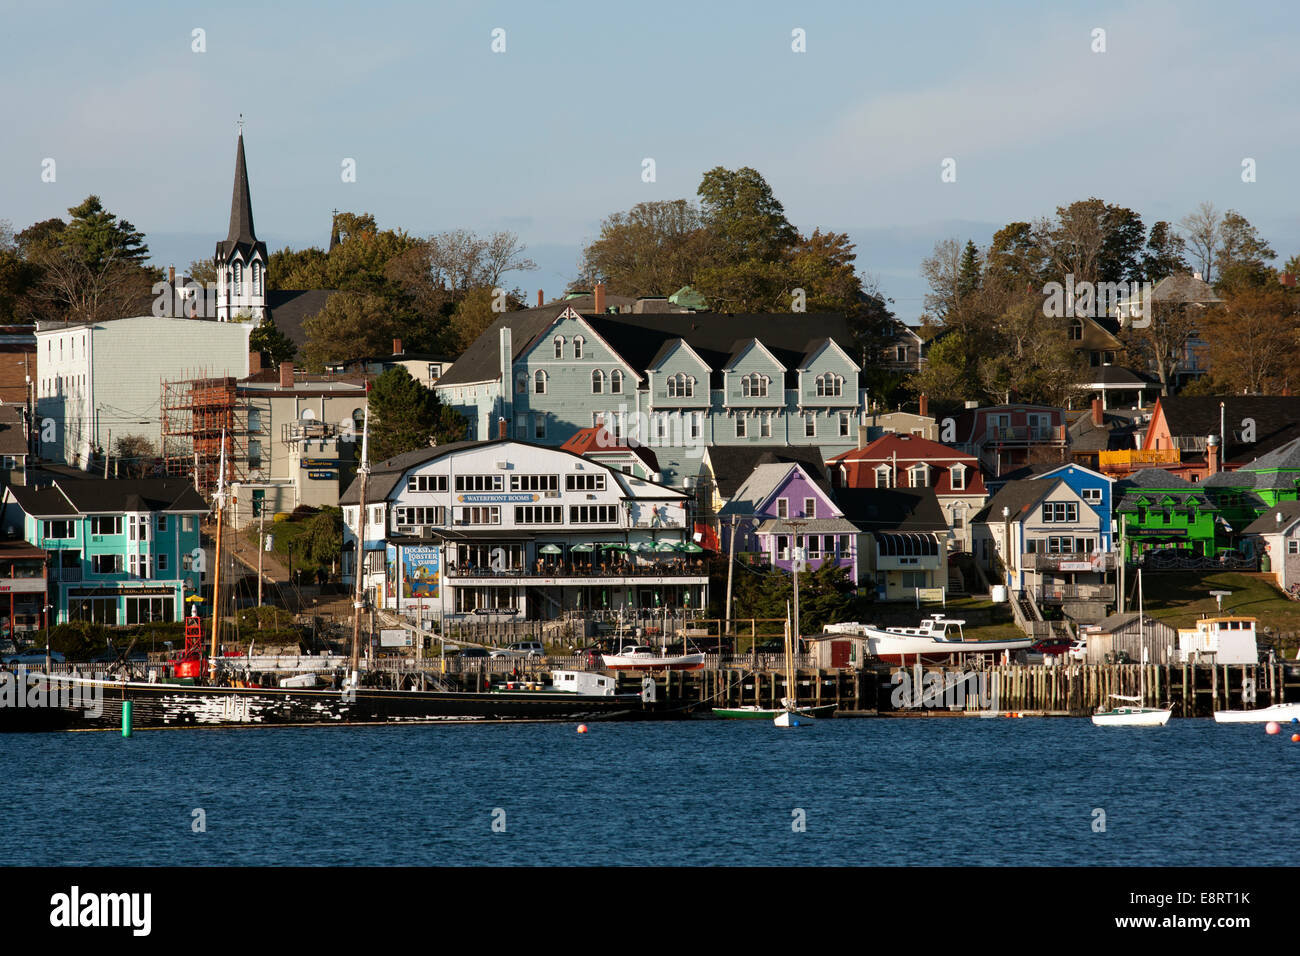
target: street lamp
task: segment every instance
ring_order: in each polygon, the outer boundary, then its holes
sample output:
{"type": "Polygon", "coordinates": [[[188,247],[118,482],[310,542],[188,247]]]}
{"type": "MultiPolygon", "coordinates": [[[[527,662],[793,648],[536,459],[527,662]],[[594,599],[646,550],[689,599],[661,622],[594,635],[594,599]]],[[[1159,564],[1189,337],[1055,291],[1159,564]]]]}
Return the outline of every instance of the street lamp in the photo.
{"type": "Polygon", "coordinates": [[[1004,564],[1006,571],[1006,576],[1008,592],[1012,591],[1011,580],[1011,559],[1010,540],[1009,521],[1010,511],[1009,507],[1003,506],[1002,513],[1004,520],[1004,564]]]}
{"type": "Polygon", "coordinates": [[[45,626],[46,638],[46,659],[45,664],[46,674],[50,673],[52,667],[50,641],[50,633],[49,612],[52,610],[53,606],[47,603],[44,607],[45,626]]]}

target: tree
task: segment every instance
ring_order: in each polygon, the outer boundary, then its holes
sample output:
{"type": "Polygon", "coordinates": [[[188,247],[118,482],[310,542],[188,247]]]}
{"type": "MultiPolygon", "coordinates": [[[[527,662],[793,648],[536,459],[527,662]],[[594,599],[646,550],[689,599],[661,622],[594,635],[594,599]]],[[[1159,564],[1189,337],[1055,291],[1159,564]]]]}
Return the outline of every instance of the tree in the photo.
{"type": "Polygon", "coordinates": [[[389,354],[393,338],[401,337],[408,327],[418,326],[420,319],[407,309],[381,294],[353,292],[339,292],[329,297],[321,311],[302,323],[306,333],[305,360],[308,368],[319,371],[327,364],[351,358],[389,354]]]}
{"type": "Polygon", "coordinates": [[[978,376],[978,356],[966,334],[960,331],[951,331],[929,347],[928,359],[924,367],[910,377],[909,384],[914,391],[925,394],[937,402],[960,402],[981,392],[978,376]]]}
{"type": "Polygon", "coordinates": [[[1142,261],[1142,273],[1145,280],[1154,283],[1171,276],[1189,272],[1190,268],[1185,257],[1186,241],[1174,231],[1173,227],[1166,221],[1158,221],[1152,227],[1142,261]]]}
{"type": "Polygon", "coordinates": [[[997,318],[990,347],[978,361],[978,374],[981,391],[991,401],[1004,401],[1008,393],[1015,392],[1022,401],[1062,407],[1081,392],[1080,384],[1084,378],[1081,353],[1072,348],[1066,336],[1066,320],[1045,321],[1040,301],[1025,298],[997,318]]]}
{"type": "MultiPolygon", "coordinates": [[[[845,570],[834,563],[827,561],[813,571],[800,574],[800,631],[804,634],[819,633],[825,624],[845,620],[860,619],[870,606],[870,600],[857,596],[845,570]]],[[[784,619],[787,614],[787,606],[793,599],[793,575],[782,570],[760,572],[751,570],[746,572],[737,571],[734,595],[735,616],[774,619],[784,619]]]]}
{"type": "Polygon", "coordinates": [[[1205,320],[1203,334],[1208,343],[1215,384],[1228,392],[1264,395],[1281,393],[1296,376],[1292,356],[1300,340],[1300,319],[1293,298],[1279,287],[1242,286],[1229,296],[1222,306],[1212,310],[1205,320]]]}
{"type": "Polygon", "coordinates": [[[40,278],[40,271],[38,267],[24,258],[15,241],[11,225],[7,220],[0,220],[0,323],[13,323],[18,321],[21,305],[40,278]]]}
{"type": "Polygon", "coordinates": [[[113,463],[115,476],[126,478],[141,478],[151,474],[157,461],[157,451],[154,445],[147,437],[139,435],[125,435],[114,440],[113,463]]]}
{"type": "Polygon", "coordinates": [[[962,250],[958,240],[954,238],[947,238],[937,241],[931,254],[922,260],[920,269],[930,288],[923,301],[926,312],[940,322],[946,322],[956,314],[960,294],[958,290],[962,267],[962,250]]]}
{"type": "Polygon", "coordinates": [[[958,303],[966,299],[978,292],[981,287],[981,264],[980,255],[973,241],[968,239],[963,250],[957,273],[956,292],[958,303]]]}
{"type": "MultiPolygon", "coordinates": [[[[453,351],[460,352],[466,349],[503,314],[493,307],[499,302],[498,297],[491,288],[472,289],[457,303],[448,323],[447,336],[448,348],[453,351]]],[[[506,298],[506,304],[510,312],[519,308],[523,303],[506,298]]]]}
{"type": "Polygon", "coordinates": [[[788,254],[789,282],[792,288],[805,289],[807,311],[848,311],[863,303],[866,297],[861,279],[855,269],[855,244],[850,241],[848,235],[814,230],[810,236],[802,236],[788,254]]]}
{"type": "Polygon", "coordinates": [[[341,558],[343,531],[342,510],[336,507],[325,506],[305,520],[297,539],[301,549],[300,553],[306,562],[321,567],[328,568],[341,558]]]}
{"type": "Polygon", "coordinates": [[[1221,217],[1213,203],[1203,201],[1194,212],[1187,215],[1180,221],[1179,226],[1186,235],[1186,241],[1194,259],[1199,265],[1202,278],[1208,283],[1212,281],[1212,268],[1215,264],[1220,242],[1221,217]]]}
{"type": "Polygon", "coordinates": [[[370,452],[373,460],[384,460],[408,451],[463,439],[467,433],[467,424],[462,416],[453,409],[443,404],[435,392],[416,381],[403,366],[395,366],[376,378],[372,384],[369,396],[370,424],[370,452]]]}
{"type": "Polygon", "coordinates": [[[1216,289],[1229,291],[1246,287],[1262,287],[1271,283],[1275,277],[1267,263],[1276,258],[1276,253],[1250,222],[1232,209],[1224,214],[1220,229],[1220,243],[1214,259],[1219,278],[1216,284],[1216,289]]]}
{"type": "Polygon", "coordinates": [[[272,367],[293,359],[297,351],[296,344],[278,329],[272,319],[264,318],[251,333],[249,342],[250,350],[264,354],[272,367]]]}
{"type": "Polygon", "coordinates": [[[1203,316],[1201,308],[1193,303],[1169,300],[1149,305],[1149,313],[1140,328],[1137,322],[1122,329],[1119,336],[1130,356],[1138,359],[1153,372],[1160,383],[1162,395],[1169,395],[1175,375],[1186,358],[1188,343],[1197,335],[1203,316]]]}
{"type": "Polygon", "coordinates": [[[692,283],[695,269],[707,257],[708,235],[703,229],[699,210],[686,199],[637,203],[630,211],[611,214],[601,224],[599,236],[584,248],[580,268],[584,283],[605,282],[610,292],[633,297],[648,296],[667,296],[692,283]]]}

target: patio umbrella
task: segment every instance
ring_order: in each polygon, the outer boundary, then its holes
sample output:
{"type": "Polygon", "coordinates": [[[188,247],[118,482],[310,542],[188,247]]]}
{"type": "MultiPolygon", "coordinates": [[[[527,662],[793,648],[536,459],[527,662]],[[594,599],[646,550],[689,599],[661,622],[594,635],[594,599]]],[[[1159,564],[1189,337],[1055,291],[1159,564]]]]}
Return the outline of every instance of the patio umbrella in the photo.
{"type": "Polygon", "coordinates": [[[654,546],[654,550],[661,552],[674,552],[677,550],[677,546],[673,542],[665,540],[659,542],[654,546]]]}
{"type": "Polygon", "coordinates": [[[560,547],[549,543],[538,549],[540,554],[557,555],[563,553],[560,547]]]}
{"type": "Polygon", "coordinates": [[[573,546],[570,549],[571,552],[586,553],[593,552],[595,545],[589,542],[584,542],[573,546]]]}
{"type": "Polygon", "coordinates": [[[628,546],[620,542],[612,542],[610,543],[602,543],[600,547],[607,550],[628,550],[628,546]]]}
{"type": "Polygon", "coordinates": [[[699,545],[692,541],[687,541],[680,546],[680,550],[687,553],[701,553],[704,549],[699,545]]]}
{"type": "Polygon", "coordinates": [[[642,541],[632,545],[629,549],[639,553],[645,553],[653,551],[654,547],[651,543],[642,541]]]}

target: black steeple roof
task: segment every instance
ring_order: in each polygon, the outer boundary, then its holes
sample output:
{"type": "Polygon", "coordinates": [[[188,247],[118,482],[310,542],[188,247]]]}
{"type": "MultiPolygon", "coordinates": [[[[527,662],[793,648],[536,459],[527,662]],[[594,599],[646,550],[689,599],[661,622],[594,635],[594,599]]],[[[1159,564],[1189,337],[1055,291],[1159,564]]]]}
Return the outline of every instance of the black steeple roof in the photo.
{"type": "Polygon", "coordinates": [[[251,204],[251,195],[247,173],[243,138],[241,131],[238,139],[229,228],[226,240],[218,243],[216,255],[219,262],[228,261],[236,251],[241,251],[246,262],[250,259],[254,250],[261,250],[263,262],[267,259],[266,244],[256,239],[251,204]]]}

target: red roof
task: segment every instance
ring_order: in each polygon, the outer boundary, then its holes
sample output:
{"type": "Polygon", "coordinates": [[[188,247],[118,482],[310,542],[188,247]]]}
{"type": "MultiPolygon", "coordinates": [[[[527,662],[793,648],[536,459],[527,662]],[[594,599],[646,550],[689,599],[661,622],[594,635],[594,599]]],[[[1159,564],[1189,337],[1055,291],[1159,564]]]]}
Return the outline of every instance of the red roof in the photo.
{"type": "Polygon", "coordinates": [[[833,482],[844,487],[856,489],[877,487],[875,471],[881,465],[897,463],[898,472],[895,487],[909,487],[907,469],[920,462],[931,466],[929,483],[937,495],[978,496],[987,494],[978,458],[944,444],[917,436],[887,433],[859,449],[851,449],[827,461],[833,482]],[[965,466],[965,488],[953,489],[951,481],[951,468],[959,464],[965,466]]]}
{"type": "Polygon", "coordinates": [[[580,430],[561,446],[562,449],[583,456],[587,456],[592,453],[600,453],[604,454],[622,452],[638,457],[653,471],[659,472],[657,458],[651,450],[640,445],[632,446],[617,439],[613,433],[603,426],[593,426],[580,430]]]}

